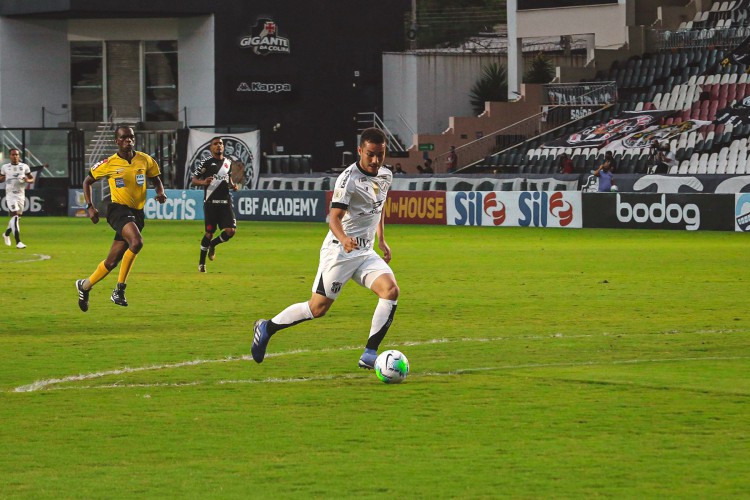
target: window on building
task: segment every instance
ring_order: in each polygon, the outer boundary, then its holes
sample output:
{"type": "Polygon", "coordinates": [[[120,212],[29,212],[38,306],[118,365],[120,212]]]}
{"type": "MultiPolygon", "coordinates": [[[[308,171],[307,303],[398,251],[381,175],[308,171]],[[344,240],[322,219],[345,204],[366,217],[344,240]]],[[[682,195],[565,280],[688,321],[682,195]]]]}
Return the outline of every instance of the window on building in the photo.
{"type": "Polygon", "coordinates": [[[72,117],[73,121],[94,121],[98,122],[103,120],[104,110],[103,81],[103,67],[104,63],[102,42],[71,42],[70,46],[71,54],[71,97],[72,117]]]}
{"type": "Polygon", "coordinates": [[[106,121],[112,112],[118,117],[148,121],[177,121],[179,113],[178,106],[178,58],[176,41],[104,41],[86,42],[76,41],[70,43],[71,61],[71,97],[72,117],[73,121],[106,121]],[[141,75],[142,80],[138,78],[122,78],[122,75],[141,75]]]}
{"type": "Polygon", "coordinates": [[[146,41],[144,48],[144,66],[145,84],[144,88],[145,108],[145,121],[178,121],[178,57],[176,41],[146,41]]]}

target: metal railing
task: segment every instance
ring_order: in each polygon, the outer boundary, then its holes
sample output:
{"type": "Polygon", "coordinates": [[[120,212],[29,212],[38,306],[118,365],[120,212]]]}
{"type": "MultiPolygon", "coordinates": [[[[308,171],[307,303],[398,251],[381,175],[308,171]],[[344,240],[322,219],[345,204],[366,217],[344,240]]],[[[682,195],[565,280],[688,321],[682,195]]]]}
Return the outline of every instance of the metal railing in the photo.
{"type": "MultiPolygon", "coordinates": [[[[569,102],[565,104],[549,105],[541,112],[531,116],[456,148],[458,159],[457,169],[468,167],[480,162],[489,155],[509,149],[535,137],[577,120],[568,113],[566,118],[562,120],[563,113],[553,113],[555,109],[559,108],[587,106],[609,106],[617,102],[616,82],[590,82],[570,85],[565,84],[551,85],[545,86],[557,90],[556,99],[569,102]],[[563,89],[569,92],[562,97],[559,91],[563,89]],[[579,86],[579,90],[572,89],[579,86]]],[[[433,167],[436,172],[445,172],[445,161],[450,150],[435,156],[433,163],[433,167]]]]}
{"type": "Polygon", "coordinates": [[[405,152],[405,147],[398,139],[396,135],[392,133],[385,123],[376,112],[357,112],[358,133],[366,128],[371,127],[377,128],[383,131],[386,135],[387,147],[388,151],[394,151],[405,152]]]}
{"type": "Polygon", "coordinates": [[[649,51],[669,50],[673,49],[719,47],[733,47],[737,45],[750,35],[750,26],[738,26],[727,28],[709,28],[670,30],[647,30],[647,47],[649,51]]]}

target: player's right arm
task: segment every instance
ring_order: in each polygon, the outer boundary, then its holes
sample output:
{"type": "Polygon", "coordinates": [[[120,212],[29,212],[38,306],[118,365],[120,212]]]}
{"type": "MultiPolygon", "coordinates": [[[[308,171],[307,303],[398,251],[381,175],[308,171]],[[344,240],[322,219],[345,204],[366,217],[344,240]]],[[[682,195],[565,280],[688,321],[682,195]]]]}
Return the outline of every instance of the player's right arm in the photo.
{"type": "Polygon", "coordinates": [[[342,245],[346,253],[348,253],[355,249],[359,248],[359,247],[356,241],[353,237],[348,236],[344,230],[342,220],[348,209],[337,207],[331,207],[329,219],[329,227],[335,237],[342,245]]]}
{"type": "Polygon", "coordinates": [[[206,168],[205,161],[193,171],[191,179],[191,184],[198,186],[206,186],[210,185],[213,180],[213,176],[204,177],[207,170],[206,168]]]}
{"type": "Polygon", "coordinates": [[[84,196],[86,203],[86,208],[88,216],[94,224],[98,223],[99,219],[99,213],[95,206],[93,205],[92,200],[92,187],[93,183],[97,181],[90,173],[84,180],[83,185],[83,190],[84,196]]]}

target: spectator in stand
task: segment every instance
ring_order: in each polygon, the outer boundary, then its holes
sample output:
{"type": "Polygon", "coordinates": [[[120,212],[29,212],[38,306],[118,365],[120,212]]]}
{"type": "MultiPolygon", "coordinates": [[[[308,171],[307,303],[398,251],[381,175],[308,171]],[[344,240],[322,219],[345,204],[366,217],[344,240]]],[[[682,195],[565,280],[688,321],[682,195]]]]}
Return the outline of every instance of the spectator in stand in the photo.
{"type": "Polygon", "coordinates": [[[434,172],[433,168],[432,167],[432,160],[428,158],[425,161],[424,167],[423,168],[420,172],[424,174],[433,174],[434,172]]]}
{"type": "Polygon", "coordinates": [[[458,157],[455,151],[455,146],[450,146],[450,150],[447,155],[445,160],[446,168],[446,172],[451,172],[455,171],[457,167],[458,157]]]}
{"type": "Polygon", "coordinates": [[[649,173],[654,174],[666,174],[670,172],[671,167],[677,164],[675,153],[671,151],[670,143],[666,141],[660,146],[657,141],[652,141],[651,156],[653,159],[653,165],[651,168],[649,173]]]}
{"type": "Polygon", "coordinates": [[[609,163],[611,173],[615,173],[617,169],[617,163],[613,156],[613,154],[610,150],[605,152],[604,163],[609,163]]]}
{"type": "Polygon", "coordinates": [[[613,178],[613,163],[607,160],[606,156],[611,154],[609,151],[605,156],[605,161],[595,170],[593,175],[599,178],[598,187],[598,192],[604,192],[617,191],[613,178]]]}
{"type": "Polygon", "coordinates": [[[407,173],[402,169],[402,167],[400,163],[396,163],[393,170],[394,174],[395,174],[403,175],[407,173]]]}
{"type": "Polygon", "coordinates": [[[568,174],[573,173],[574,169],[574,165],[572,161],[565,152],[560,157],[560,165],[557,173],[568,174]]]}

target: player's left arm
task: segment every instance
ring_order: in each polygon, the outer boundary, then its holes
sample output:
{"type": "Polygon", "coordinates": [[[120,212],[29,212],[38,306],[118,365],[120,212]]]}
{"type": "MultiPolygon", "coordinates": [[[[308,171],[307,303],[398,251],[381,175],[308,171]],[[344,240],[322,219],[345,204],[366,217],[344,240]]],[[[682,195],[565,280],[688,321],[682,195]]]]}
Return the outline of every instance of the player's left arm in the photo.
{"type": "Polygon", "coordinates": [[[387,264],[392,258],[391,250],[385,239],[384,233],[385,219],[385,210],[382,210],[380,219],[376,228],[376,232],[378,239],[378,245],[383,253],[383,258],[387,264]]]}
{"type": "Polygon", "coordinates": [[[153,186],[156,192],[155,198],[158,202],[163,204],[167,199],[162,181],[160,175],[160,171],[158,165],[154,159],[147,155],[147,175],[151,180],[153,186]]]}
{"type": "Polygon", "coordinates": [[[165,203],[167,198],[161,178],[158,175],[150,178],[153,186],[156,191],[155,199],[160,203],[165,203]]]}
{"type": "Polygon", "coordinates": [[[24,182],[29,183],[33,183],[34,181],[34,177],[28,167],[26,167],[26,170],[23,178],[24,182]]]}

